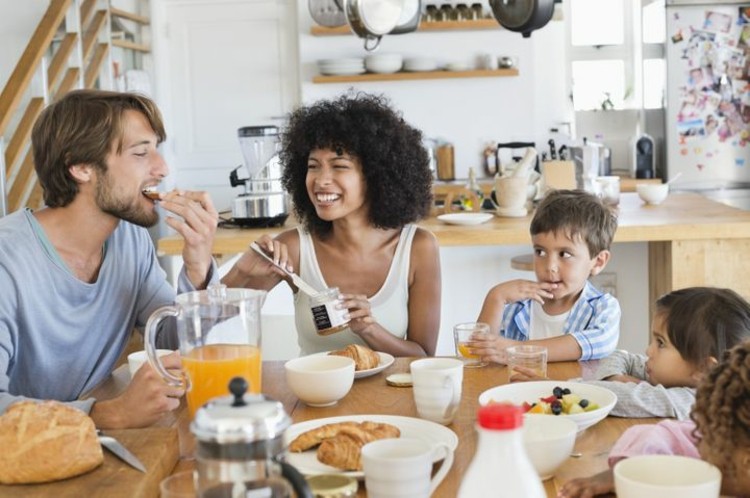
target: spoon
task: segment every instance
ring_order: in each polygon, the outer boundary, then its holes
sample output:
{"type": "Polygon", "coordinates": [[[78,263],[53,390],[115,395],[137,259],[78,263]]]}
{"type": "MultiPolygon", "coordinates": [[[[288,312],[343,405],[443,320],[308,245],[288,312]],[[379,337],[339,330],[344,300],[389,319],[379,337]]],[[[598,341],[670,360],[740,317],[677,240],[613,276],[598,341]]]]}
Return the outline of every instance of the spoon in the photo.
{"type": "Polygon", "coordinates": [[[667,185],[671,184],[677,180],[683,173],[684,172],[679,172],[670,180],[666,182],[667,185]]]}

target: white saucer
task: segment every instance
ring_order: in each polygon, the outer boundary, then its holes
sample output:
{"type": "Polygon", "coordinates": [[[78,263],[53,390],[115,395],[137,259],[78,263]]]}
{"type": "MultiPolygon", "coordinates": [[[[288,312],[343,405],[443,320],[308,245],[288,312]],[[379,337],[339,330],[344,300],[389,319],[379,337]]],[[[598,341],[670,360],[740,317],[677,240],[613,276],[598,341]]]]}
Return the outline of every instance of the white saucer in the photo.
{"type": "Polygon", "coordinates": [[[445,223],[455,225],[475,225],[483,223],[493,218],[492,213],[480,213],[474,212],[468,213],[456,213],[444,214],[437,216],[437,219],[445,223]]]}
{"type": "Polygon", "coordinates": [[[527,216],[528,212],[525,207],[519,208],[509,208],[497,207],[496,212],[497,216],[504,217],[523,217],[527,216]]]}

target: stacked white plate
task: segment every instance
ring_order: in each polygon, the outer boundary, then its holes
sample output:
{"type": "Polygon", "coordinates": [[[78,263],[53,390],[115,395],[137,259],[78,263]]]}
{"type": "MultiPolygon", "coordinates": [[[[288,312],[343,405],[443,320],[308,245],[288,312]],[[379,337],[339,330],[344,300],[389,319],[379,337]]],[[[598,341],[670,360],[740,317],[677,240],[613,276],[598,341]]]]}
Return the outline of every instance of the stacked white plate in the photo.
{"type": "Polygon", "coordinates": [[[374,73],[395,73],[402,69],[403,61],[403,57],[399,54],[377,54],[375,55],[370,55],[365,58],[365,66],[368,71],[374,73]]]}
{"type": "Polygon", "coordinates": [[[324,59],[318,60],[317,64],[321,74],[328,75],[350,75],[361,74],[365,72],[364,58],[342,58],[340,59],[324,59]]]}
{"type": "Polygon", "coordinates": [[[433,59],[422,57],[412,57],[404,60],[404,70],[407,71],[419,72],[428,71],[434,71],[438,69],[438,63],[433,59]]]}

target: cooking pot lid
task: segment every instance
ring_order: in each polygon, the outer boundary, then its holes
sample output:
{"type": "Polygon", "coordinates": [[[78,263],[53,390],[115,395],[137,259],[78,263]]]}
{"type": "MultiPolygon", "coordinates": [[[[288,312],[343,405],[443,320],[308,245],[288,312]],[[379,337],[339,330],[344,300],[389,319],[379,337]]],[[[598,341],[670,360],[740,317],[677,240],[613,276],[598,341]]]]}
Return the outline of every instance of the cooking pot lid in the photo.
{"type": "Polygon", "coordinates": [[[355,0],[359,8],[359,17],[364,26],[369,33],[375,36],[385,35],[393,30],[396,26],[401,16],[404,5],[404,0],[355,0]]]}
{"type": "Polygon", "coordinates": [[[238,443],[271,440],[283,435],[284,431],[291,425],[291,419],[284,410],[281,403],[259,394],[245,394],[248,386],[244,378],[236,377],[230,381],[229,388],[231,395],[212,399],[198,410],[190,427],[192,432],[199,441],[221,443],[238,443]]]}
{"type": "Polygon", "coordinates": [[[279,130],[277,126],[269,125],[264,126],[250,126],[242,127],[238,129],[238,137],[253,137],[274,135],[278,135],[279,130]]]}

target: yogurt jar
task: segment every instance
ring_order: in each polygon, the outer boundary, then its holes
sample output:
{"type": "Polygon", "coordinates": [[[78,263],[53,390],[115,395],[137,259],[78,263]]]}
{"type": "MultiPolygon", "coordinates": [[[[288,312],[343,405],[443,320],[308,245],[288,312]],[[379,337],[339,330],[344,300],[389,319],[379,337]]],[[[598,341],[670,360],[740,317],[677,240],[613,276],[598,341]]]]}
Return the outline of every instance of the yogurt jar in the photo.
{"type": "Polygon", "coordinates": [[[338,287],[334,287],[325,290],[310,298],[310,303],[314,321],[318,335],[325,336],[339,332],[347,328],[349,323],[348,310],[344,308],[340,309],[338,307],[340,301],[339,297],[340,293],[338,287]]]}

